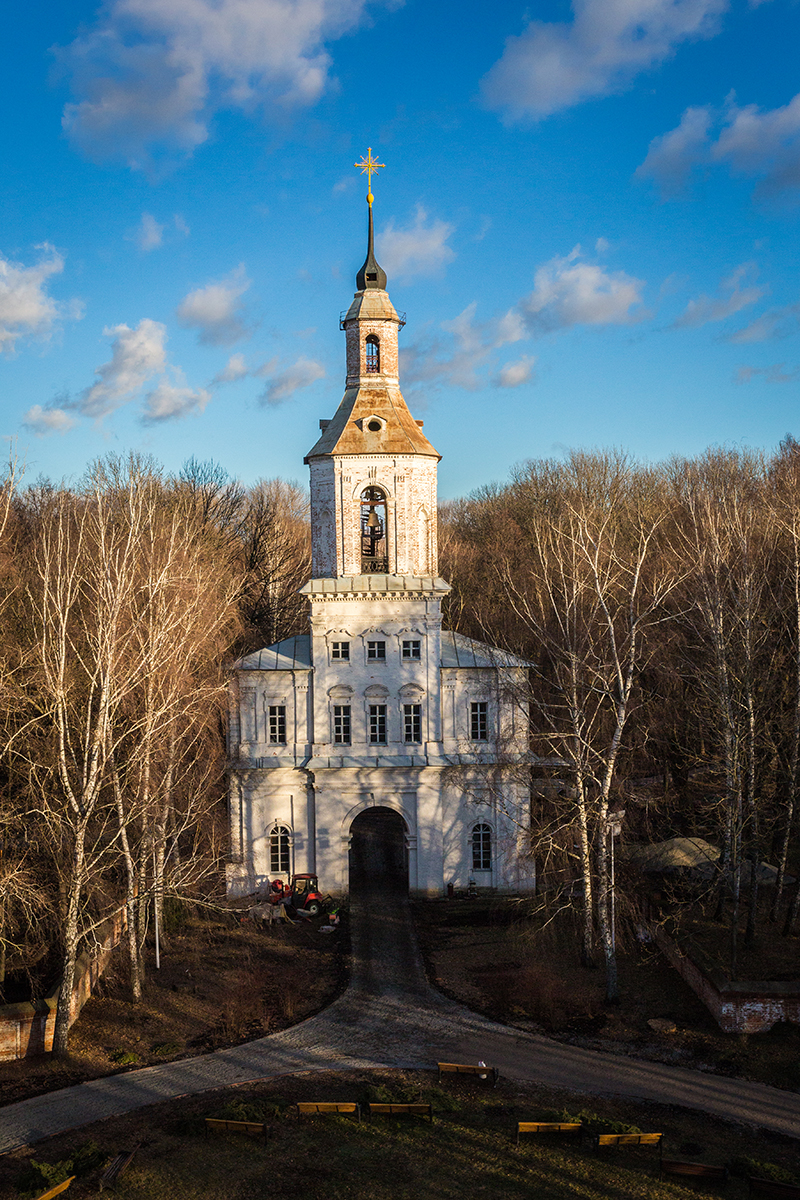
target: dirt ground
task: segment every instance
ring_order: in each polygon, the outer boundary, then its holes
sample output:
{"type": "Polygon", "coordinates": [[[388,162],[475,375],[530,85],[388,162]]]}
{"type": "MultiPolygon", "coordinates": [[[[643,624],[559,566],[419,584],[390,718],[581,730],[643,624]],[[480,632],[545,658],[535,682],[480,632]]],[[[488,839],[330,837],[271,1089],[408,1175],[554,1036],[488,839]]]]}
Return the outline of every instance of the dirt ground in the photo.
{"type": "MultiPolygon", "coordinates": [[[[491,1017],[583,1047],[604,1050],[763,1082],[791,1090],[800,1089],[800,1026],[783,1024],[764,1034],[724,1034],[695,994],[654,948],[633,943],[618,948],[620,1004],[611,1006],[604,1001],[604,971],[583,968],[577,958],[575,932],[562,919],[534,935],[523,905],[503,898],[420,901],[413,906],[418,933],[430,980],[446,994],[491,1017]],[[657,1032],[647,1022],[658,1018],[674,1023],[675,1032],[657,1032]]],[[[786,961],[798,962],[798,937],[785,949],[786,961]]]]}
{"type": "Polygon", "coordinates": [[[71,1029],[69,1058],[62,1062],[49,1055],[0,1064],[0,1089],[4,1104],[126,1069],[193,1056],[279,1031],[319,1011],[344,989],[346,978],[347,933],[346,914],[336,934],[320,934],[325,917],[266,927],[239,916],[186,908],[162,942],[160,971],[155,969],[153,946],[148,947],[145,993],[138,1006],[131,1002],[123,948],[116,953],[110,968],[71,1029]]]}

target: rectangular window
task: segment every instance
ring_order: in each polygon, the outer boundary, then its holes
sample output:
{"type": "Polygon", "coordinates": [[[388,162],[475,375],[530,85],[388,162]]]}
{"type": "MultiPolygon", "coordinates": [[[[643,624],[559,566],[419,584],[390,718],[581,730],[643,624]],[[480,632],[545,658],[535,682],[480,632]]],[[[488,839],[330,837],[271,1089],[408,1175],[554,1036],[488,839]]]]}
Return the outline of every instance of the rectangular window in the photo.
{"type": "Polygon", "coordinates": [[[286,711],[285,706],[270,705],[268,710],[269,724],[269,742],[272,744],[286,744],[286,711]]]}
{"type": "Polygon", "coordinates": [[[384,641],[367,641],[367,656],[368,660],[377,661],[385,661],[386,655],[386,645],[384,641]]]}
{"type": "Polygon", "coordinates": [[[334,705],[334,743],[339,744],[351,744],[351,709],[349,705],[334,705]]]}
{"type": "Polygon", "coordinates": [[[408,659],[419,660],[421,656],[421,644],[420,640],[403,640],[402,645],[402,659],[408,659]]]}
{"type": "Polygon", "coordinates": [[[487,725],[488,702],[472,702],[470,711],[471,721],[471,739],[474,741],[483,741],[488,740],[487,725]]]}
{"type": "Polygon", "coordinates": [[[404,722],[404,741],[407,743],[421,743],[421,704],[406,704],[403,706],[404,722]]]}
{"type": "Polygon", "coordinates": [[[331,648],[331,656],[332,660],[349,661],[350,656],[349,651],[349,642],[333,642],[331,648]]]}
{"type": "Polygon", "coordinates": [[[372,744],[386,744],[387,739],[386,734],[387,730],[386,719],[386,714],[387,710],[386,705],[369,705],[369,742],[372,744]]]}

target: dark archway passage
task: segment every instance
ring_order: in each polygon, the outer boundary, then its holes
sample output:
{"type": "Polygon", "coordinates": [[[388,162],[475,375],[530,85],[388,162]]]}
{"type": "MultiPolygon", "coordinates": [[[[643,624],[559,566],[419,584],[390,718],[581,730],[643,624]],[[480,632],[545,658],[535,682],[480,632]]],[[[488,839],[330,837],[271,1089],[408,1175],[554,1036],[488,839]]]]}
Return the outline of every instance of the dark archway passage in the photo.
{"type": "Polygon", "coordinates": [[[406,825],[400,814],[386,807],[378,806],[360,813],[352,822],[349,858],[349,879],[350,891],[357,894],[373,892],[377,889],[396,895],[408,895],[408,854],[406,844],[406,825]]]}

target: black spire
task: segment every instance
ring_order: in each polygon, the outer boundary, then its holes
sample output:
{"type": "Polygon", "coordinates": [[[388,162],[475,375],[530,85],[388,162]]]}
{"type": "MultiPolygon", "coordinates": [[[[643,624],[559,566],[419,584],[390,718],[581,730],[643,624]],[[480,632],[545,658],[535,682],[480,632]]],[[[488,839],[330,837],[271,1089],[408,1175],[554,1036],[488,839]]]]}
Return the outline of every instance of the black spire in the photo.
{"type": "Polygon", "coordinates": [[[373,289],[386,290],[387,275],[377,262],[374,252],[374,238],[372,206],[370,202],[369,207],[368,230],[368,246],[366,260],[356,275],[356,287],[357,291],[373,289]]]}

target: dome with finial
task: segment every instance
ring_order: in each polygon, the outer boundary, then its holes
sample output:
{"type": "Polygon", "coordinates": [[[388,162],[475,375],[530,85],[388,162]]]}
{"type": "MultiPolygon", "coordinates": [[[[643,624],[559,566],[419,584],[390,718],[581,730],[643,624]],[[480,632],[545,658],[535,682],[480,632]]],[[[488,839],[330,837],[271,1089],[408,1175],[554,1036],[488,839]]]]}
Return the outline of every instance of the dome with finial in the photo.
{"type": "Polygon", "coordinates": [[[372,205],[369,203],[368,232],[368,243],[367,256],[364,263],[358,272],[356,278],[356,291],[375,290],[386,290],[387,278],[385,271],[379,266],[374,253],[374,235],[372,205]]]}

